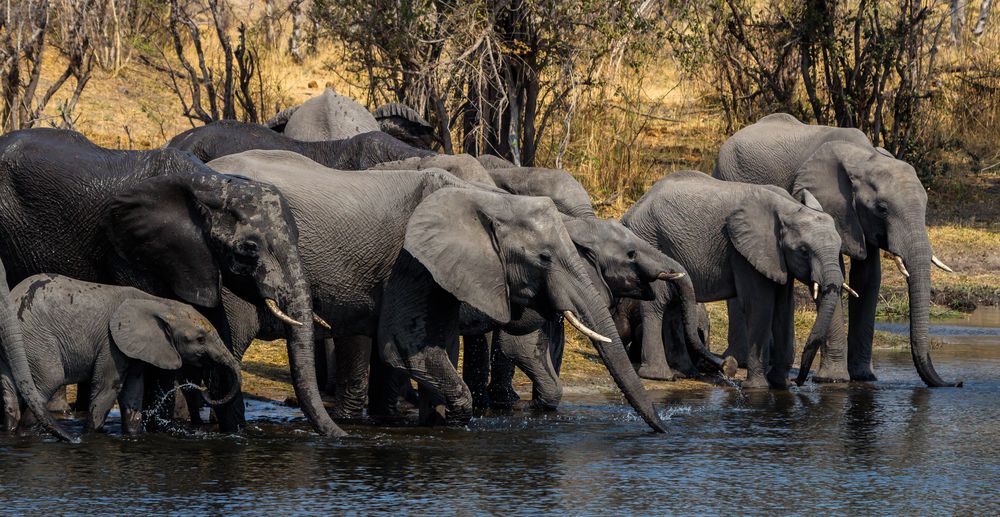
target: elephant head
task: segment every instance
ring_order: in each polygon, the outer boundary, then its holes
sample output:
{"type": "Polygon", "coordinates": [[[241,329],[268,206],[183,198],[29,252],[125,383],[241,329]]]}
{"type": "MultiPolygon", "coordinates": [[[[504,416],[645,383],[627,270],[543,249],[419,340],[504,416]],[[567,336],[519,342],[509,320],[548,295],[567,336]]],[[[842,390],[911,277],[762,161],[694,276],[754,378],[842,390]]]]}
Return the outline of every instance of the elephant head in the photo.
{"type": "MultiPolygon", "coordinates": [[[[424,267],[438,288],[449,296],[426,295],[439,307],[412,306],[404,298],[383,307],[378,338],[383,341],[381,351],[391,365],[410,365],[411,371],[426,366],[412,359],[418,355],[423,341],[443,334],[442,329],[427,324],[429,310],[442,314],[442,301],[453,296],[456,319],[458,301],[466,303],[499,324],[507,324],[520,315],[523,308],[533,309],[550,321],[563,317],[591,339],[615,381],[635,409],[654,430],[664,432],[664,426],[631,366],[614,326],[604,296],[595,288],[554,204],[547,198],[514,196],[476,190],[447,188],[435,192],[419,205],[409,221],[403,249],[424,267]]],[[[404,291],[413,299],[414,286],[404,291]]],[[[421,292],[433,291],[434,285],[428,285],[421,292]]]]}
{"type": "Polygon", "coordinates": [[[698,330],[698,306],[691,278],[681,264],[664,254],[617,221],[586,217],[579,218],[565,217],[565,226],[585,263],[593,285],[603,294],[603,299],[611,309],[619,298],[629,298],[643,300],[652,300],[656,297],[652,285],[656,281],[665,281],[680,295],[685,337],[688,347],[717,367],[724,369],[727,375],[735,374],[736,364],[734,359],[723,360],[709,351],[698,330]]]}
{"type": "Polygon", "coordinates": [[[109,323],[110,332],[115,346],[126,356],[166,370],[176,370],[184,364],[199,367],[217,365],[227,372],[230,387],[221,399],[213,399],[204,391],[205,402],[213,406],[228,403],[239,392],[241,381],[241,371],[239,363],[226,347],[213,326],[190,305],[166,299],[125,299],[115,310],[109,323]]]}
{"type": "Polygon", "coordinates": [[[769,279],[784,286],[795,278],[809,286],[817,304],[817,317],[807,341],[800,372],[808,373],[809,365],[806,356],[811,350],[812,355],[828,334],[844,282],[840,261],[841,241],[831,217],[820,209],[809,195],[809,206],[803,205],[778,188],[762,187],[726,219],[726,227],[734,248],[759,272],[769,279]]]}
{"type": "Polygon", "coordinates": [[[157,292],[172,293],[179,299],[201,307],[217,307],[220,303],[222,283],[242,297],[258,301],[288,326],[289,336],[287,343],[293,384],[304,411],[316,428],[323,434],[342,434],[322,406],[315,377],[311,298],[297,246],[297,230],[286,200],[275,187],[238,177],[211,173],[187,153],[164,149],[151,166],[167,172],[144,180],[117,196],[112,203],[107,235],[119,258],[130,266],[126,269],[148,279],[157,292]]]}
{"type": "MultiPolygon", "coordinates": [[[[558,210],[563,213],[571,216],[583,218],[588,217],[596,217],[589,194],[581,184],[567,171],[560,169],[552,169],[532,167],[494,167],[484,166],[498,188],[514,194],[520,195],[549,197],[555,203],[558,210]]],[[[481,164],[484,157],[480,157],[481,164]]]]}
{"type": "Polygon", "coordinates": [[[908,282],[910,313],[910,342],[913,361],[920,377],[930,387],[955,385],[943,380],[935,370],[929,352],[928,324],[930,301],[930,269],[933,264],[950,271],[932,252],[925,225],[927,195],[912,166],[883,150],[850,142],[836,141],[823,144],[796,172],[793,194],[798,197],[803,190],[811,191],[827,213],[832,215],[843,242],[843,253],[857,260],[878,260],[872,250],[881,249],[891,254],[908,282]]]}

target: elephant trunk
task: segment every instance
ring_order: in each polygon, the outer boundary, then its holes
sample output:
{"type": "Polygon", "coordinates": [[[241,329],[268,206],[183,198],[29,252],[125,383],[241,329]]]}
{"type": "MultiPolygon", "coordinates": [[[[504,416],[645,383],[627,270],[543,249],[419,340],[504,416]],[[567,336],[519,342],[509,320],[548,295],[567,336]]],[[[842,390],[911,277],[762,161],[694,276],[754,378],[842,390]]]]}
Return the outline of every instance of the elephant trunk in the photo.
{"type": "Polygon", "coordinates": [[[565,284],[572,286],[567,300],[554,299],[557,309],[572,311],[583,325],[605,338],[610,338],[610,343],[595,336],[590,339],[616,384],[621,390],[630,404],[647,424],[655,431],[662,433],[666,432],[666,427],[656,412],[651,400],[644,388],[628,357],[607,307],[602,304],[600,297],[595,295],[593,287],[588,285],[580,285],[580,281],[572,279],[586,279],[587,275],[581,264],[571,266],[572,274],[565,284]]]}
{"type": "Polygon", "coordinates": [[[241,372],[241,367],[239,363],[220,342],[219,347],[221,350],[211,353],[211,360],[217,365],[221,367],[228,373],[227,378],[231,383],[229,388],[224,396],[219,399],[214,399],[209,395],[207,391],[202,392],[205,402],[211,406],[217,406],[229,403],[240,391],[242,381],[241,372]]]}
{"type": "Polygon", "coordinates": [[[840,285],[829,284],[817,302],[817,317],[808,337],[802,353],[798,375],[796,379],[796,384],[802,386],[808,375],[817,352],[828,335],[837,304],[841,302],[840,297],[840,285]]]}
{"type": "Polygon", "coordinates": [[[292,319],[305,324],[296,324],[285,321],[285,326],[289,333],[289,337],[286,342],[293,387],[301,409],[318,433],[325,436],[346,436],[345,432],[335,424],[322,402],[316,375],[314,350],[313,321],[310,291],[304,276],[299,258],[293,250],[293,256],[284,262],[291,270],[288,277],[292,279],[292,288],[286,311],[292,319]]]}
{"type": "Polygon", "coordinates": [[[696,296],[690,276],[686,275],[675,280],[682,302],[682,316],[685,334],[689,349],[693,350],[701,357],[706,360],[726,376],[731,377],[735,375],[738,365],[736,359],[730,356],[722,358],[714,354],[710,351],[700,335],[698,326],[699,318],[696,296]]]}
{"type": "Polygon", "coordinates": [[[10,302],[10,292],[7,284],[5,270],[0,263],[0,345],[5,356],[18,393],[36,418],[47,430],[61,440],[74,443],[79,443],[79,437],[63,429],[55,420],[46,408],[46,404],[38,390],[33,379],[25,350],[20,323],[10,302]]]}
{"type": "Polygon", "coordinates": [[[909,273],[908,284],[911,353],[915,367],[921,379],[930,387],[961,387],[963,382],[950,383],[943,380],[935,370],[930,356],[929,333],[930,287],[930,272],[932,255],[929,242],[925,238],[913,241],[918,244],[913,245],[908,252],[902,254],[902,260],[909,273]]]}

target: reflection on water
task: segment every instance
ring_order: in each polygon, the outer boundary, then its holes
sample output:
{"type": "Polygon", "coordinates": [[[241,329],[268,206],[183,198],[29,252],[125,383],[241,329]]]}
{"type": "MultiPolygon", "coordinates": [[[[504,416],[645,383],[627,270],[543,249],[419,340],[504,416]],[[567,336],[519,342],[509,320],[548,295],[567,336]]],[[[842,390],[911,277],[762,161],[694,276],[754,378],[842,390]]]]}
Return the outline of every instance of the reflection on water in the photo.
{"type": "MultiPolygon", "coordinates": [[[[945,343],[954,344],[1000,344],[1000,306],[980,306],[974,312],[954,318],[932,320],[928,333],[945,343]]],[[[874,329],[899,334],[909,334],[909,324],[906,320],[895,322],[876,322],[874,329]]]]}
{"type": "Polygon", "coordinates": [[[350,507],[368,512],[527,513],[540,511],[572,513],[759,513],[997,514],[1000,467],[996,446],[1000,441],[1000,346],[951,346],[935,352],[935,364],[945,378],[965,378],[965,388],[932,390],[921,387],[907,351],[876,355],[879,383],[871,385],[807,386],[785,392],[739,393],[735,388],[711,386],[683,393],[657,393],[671,433],[653,436],[619,398],[571,397],[557,414],[517,413],[474,420],[467,429],[348,427],[353,437],[340,441],[317,439],[296,411],[265,403],[254,403],[249,412],[260,430],[246,437],[210,435],[195,439],[160,436],[124,438],[115,434],[86,437],[84,445],[70,446],[39,437],[0,438],[0,495],[4,511],[115,513],[149,511],[191,513],[299,511],[330,513],[350,507]]]}

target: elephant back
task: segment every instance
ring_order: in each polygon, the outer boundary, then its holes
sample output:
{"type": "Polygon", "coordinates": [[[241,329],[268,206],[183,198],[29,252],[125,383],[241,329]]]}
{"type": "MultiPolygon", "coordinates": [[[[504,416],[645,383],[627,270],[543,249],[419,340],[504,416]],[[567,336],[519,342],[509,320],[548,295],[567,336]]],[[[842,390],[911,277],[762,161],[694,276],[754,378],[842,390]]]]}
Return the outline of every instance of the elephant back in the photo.
{"type": "Polygon", "coordinates": [[[321,95],[308,100],[288,116],[283,133],[288,137],[304,141],[321,141],[346,139],[364,133],[380,130],[378,122],[366,108],[352,98],[340,95],[328,88],[321,95]]]}

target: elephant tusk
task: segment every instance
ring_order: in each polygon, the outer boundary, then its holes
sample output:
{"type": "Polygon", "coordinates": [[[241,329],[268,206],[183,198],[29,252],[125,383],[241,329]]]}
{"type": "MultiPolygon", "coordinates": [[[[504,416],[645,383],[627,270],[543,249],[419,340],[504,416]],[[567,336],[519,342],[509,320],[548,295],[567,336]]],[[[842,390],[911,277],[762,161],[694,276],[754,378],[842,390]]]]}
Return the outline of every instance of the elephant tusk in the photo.
{"type": "Polygon", "coordinates": [[[286,323],[291,325],[300,326],[302,325],[302,323],[292,318],[283,312],[278,306],[276,301],[270,298],[265,299],[265,303],[268,308],[277,318],[286,323]]]}
{"type": "Polygon", "coordinates": [[[663,280],[667,281],[679,279],[684,277],[686,273],[680,272],[662,272],[657,275],[657,280],[663,280]]]}
{"type": "Polygon", "coordinates": [[[898,255],[893,255],[892,257],[897,267],[902,275],[907,278],[910,276],[904,264],[902,257],[898,255]]]}
{"type": "Polygon", "coordinates": [[[817,282],[813,282],[812,289],[812,295],[814,300],[818,299],[820,288],[819,284],[817,282]]]}
{"type": "Polygon", "coordinates": [[[600,342],[611,343],[612,340],[590,329],[577,319],[576,315],[571,311],[567,310],[562,313],[568,321],[579,331],[589,338],[600,342]]]}
{"type": "Polygon", "coordinates": [[[317,314],[313,313],[313,321],[317,324],[329,330],[332,330],[332,328],[329,323],[328,323],[320,317],[317,314]]]}
{"type": "Polygon", "coordinates": [[[858,293],[854,290],[848,285],[848,284],[844,283],[842,285],[843,289],[847,291],[850,295],[856,298],[860,297],[858,293]]]}
{"type": "Polygon", "coordinates": [[[932,255],[932,263],[936,266],[945,271],[951,273],[955,273],[950,267],[945,264],[937,257],[932,255]]]}

